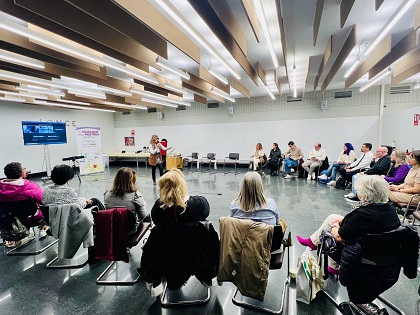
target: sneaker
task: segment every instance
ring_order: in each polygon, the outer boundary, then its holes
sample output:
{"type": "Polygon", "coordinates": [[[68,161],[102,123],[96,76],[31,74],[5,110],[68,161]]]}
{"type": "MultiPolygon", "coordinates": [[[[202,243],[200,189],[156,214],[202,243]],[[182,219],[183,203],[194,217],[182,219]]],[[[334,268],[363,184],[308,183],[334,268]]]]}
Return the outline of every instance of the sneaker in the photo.
{"type": "Polygon", "coordinates": [[[295,172],[294,168],[291,168],[291,172],[294,173],[295,172]]]}
{"type": "Polygon", "coordinates": [[[352,193],[350,193],[343,196],[346,198],[352,198],[356,197],[356,195],[352,193]]]}
{"type": "Polygon", "coordinates": [[[351,198],[349,197],[345,198],[345,199],[347,202],[356,203],[360,201],[360,199],[356,196],[351,198]]]}
{"type": "Polygon", "coordinates": [[[46,237],[47,235],[47,234],[46,230],[42,229],[40,230],[39,231],[39,239],[42,239],[46,237]]]}
{"type": "Polygon", "coordinates": [[[314,173],[313,172],[311,176],[314,181],[316,178],[316,174],[314,173]]]}
{"type": "Polygon", "coordinates": [[[320,179],[326,180],[329,178],[324,174],[321,175],[317,178],[320,179]]]}
{"type": "Polygon", "coordinates": [[[308,173],[307,180],[311,180],[312,176],[309,174],[308,173]]]}
{"type": "Polygon", "coordinates": [[[291,179],[293,177],[289,174],[288,174],[283,178],[287,179],[291,179]]]}
{"type": "Polygon", "coordinates": [[[335,186],[336,182],[336,181],[333,180],[329,182],[326,184],[329,186],[335,186]]]}

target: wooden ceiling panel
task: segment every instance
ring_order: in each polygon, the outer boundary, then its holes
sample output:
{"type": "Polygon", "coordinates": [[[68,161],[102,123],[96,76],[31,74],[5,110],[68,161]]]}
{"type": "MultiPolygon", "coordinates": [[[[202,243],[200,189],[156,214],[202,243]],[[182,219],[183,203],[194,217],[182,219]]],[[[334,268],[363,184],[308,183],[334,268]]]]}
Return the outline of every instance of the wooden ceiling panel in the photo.
{"type": "Polygon", "coordinates": [[[224,92],[228,94],[230,94],[230,87],[228,84],[224,84],[219,80],[212,75],[207,69],[201,66],[199,68],[199,77],[207,82],[213,86],[216,87],[224,92]]]}
{"type": "Polygon", "coordinates": [[[207,103],[207,99],[204,97],[197,94],[194,94],[194,101],[199,103],[204,104],[206,105],[207,103]]]}
{"type": "Polygon", "coordinates": [[[375,11],[378,11],[381,6],[385,0],[375,0],[375,11]]]}
{"type": "Polygon", "coordinates": [[[340,27],[343,28],[351,10],[354,4],[355,0],[342,0],[340,6],[340,27]]]}
{"type": "Polygon", "coordinates": [[[415,51],[395,64],[391,84],[397,84],[406,79],[407,79],[420,72],[420,48],[415,51]]]}
{"type": "Polygon", "coordinates": [[[230,75],[229,82],[229,83],[231,86],[233,88],[249,99],[251,97],[250,92],[250,91],[243,86],[235,77],[231,76],[230,75]]]}
{"type": "Polygon", "coordinates": [[[315,14],[313,24],[313,45],[316,46],[317,39],[320,25],[322,15],[324,6],[325,0],[317,0],[315,14]]]}
{"type": "Polygon", "coordinates": [[[254,8],[252,0],[241,0],[242,5],[245,11],[247,18],[257,42],[259,42],[259,21],[254,8]]]}

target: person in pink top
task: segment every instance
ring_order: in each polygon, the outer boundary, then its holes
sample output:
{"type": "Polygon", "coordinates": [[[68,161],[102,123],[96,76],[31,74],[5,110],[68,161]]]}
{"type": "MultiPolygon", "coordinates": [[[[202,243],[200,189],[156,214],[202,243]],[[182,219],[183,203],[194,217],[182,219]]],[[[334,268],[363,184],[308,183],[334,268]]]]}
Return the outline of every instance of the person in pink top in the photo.
{"type": "MultiPolygon", "coordinates": [[[[4,173],[7,178],[0,181],[0,202],[8,202],[29,199],[33,199],[37,204],[41,204],[43,191],[36,183],[26,179],[27,174],[26,169],[22,167],[21,163],[17,162],[10,162],[4,168],[4,173]]],[[[41,211],[37,209],[37,212],[28,217],[18,217],[19,219],[28,229],[39,224],[43,217],[41,211]]],[[[46,236],[46,227],[40,227],[40,236],[41,238],[46,236]]]]}

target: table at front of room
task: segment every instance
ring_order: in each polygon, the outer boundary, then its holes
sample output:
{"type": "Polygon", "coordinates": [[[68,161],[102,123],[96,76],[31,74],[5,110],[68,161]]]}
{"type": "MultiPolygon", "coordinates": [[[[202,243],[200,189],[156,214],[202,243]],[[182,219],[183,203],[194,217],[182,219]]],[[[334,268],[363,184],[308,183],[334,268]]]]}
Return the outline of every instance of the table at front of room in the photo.
{"type": "Polygon", "coordinates": [[[110,153],[106,154],[103,154],[104,156],[113,157],[117,159],[123,159],[134,158],[136,159],[137,169],[139,160],[144,160],[147,168],[148,160],[150,153],[110,153]]]}

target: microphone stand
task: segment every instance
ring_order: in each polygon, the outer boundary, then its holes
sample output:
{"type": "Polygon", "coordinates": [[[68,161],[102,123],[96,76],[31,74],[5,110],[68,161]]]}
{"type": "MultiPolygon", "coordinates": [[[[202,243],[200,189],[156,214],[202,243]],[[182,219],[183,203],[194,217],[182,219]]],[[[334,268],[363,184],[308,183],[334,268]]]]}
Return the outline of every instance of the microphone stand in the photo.
{"type": "Polygon", "coordinates": [[[72,167],[79,180],[79,184],[81,184],[81,178],[78,170],[76,164],[76,160],[77,159],[73,158],[70,160],[73,162],[73,166],[72,167]]]}

